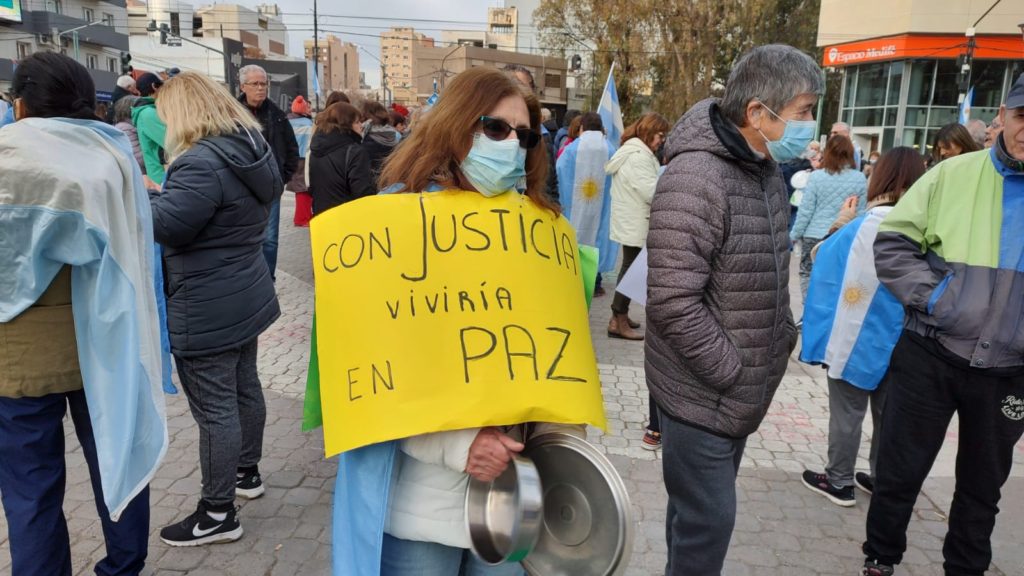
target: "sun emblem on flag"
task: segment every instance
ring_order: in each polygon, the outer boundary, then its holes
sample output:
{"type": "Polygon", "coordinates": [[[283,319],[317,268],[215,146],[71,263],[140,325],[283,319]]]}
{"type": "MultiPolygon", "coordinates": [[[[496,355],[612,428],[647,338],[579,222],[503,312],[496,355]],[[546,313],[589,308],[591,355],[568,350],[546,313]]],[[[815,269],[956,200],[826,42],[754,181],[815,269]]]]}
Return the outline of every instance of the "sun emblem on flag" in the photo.
{"type": "Polygon", "coordinates": [[[594,179],[587,178],[580,183],[580,190],[583,197],[588,200],[592,200],[596,198],[599,191],[597,183],[594,179]]]}
{"type": "Polygon", "coordinates": [[[841,298],[841,304],[847,308],[852,308],[860,305],[867,300],[867,291],[864,286],[854,283],[844,288],[841,298]]]}

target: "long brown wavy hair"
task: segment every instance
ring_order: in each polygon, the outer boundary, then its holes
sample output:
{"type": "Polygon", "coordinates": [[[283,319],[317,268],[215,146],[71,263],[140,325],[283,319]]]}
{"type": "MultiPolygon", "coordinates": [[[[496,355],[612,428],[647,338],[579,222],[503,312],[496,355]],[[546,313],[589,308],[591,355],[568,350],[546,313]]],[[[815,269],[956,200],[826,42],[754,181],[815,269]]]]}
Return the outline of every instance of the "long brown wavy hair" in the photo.
{"type": "MultiPolygon", "coordinates": [[[[480,126],[480,117],[490,114],[501,100],[510,96],[524,97],[528,110],[531,130],[539,135],[541,122],[540,103],[536,96],[498,70],[485,67],[476,67],[458,74],[446,88],[438,102],[419,120],[412,132],[389,157],[384,166],[379,181],[380,188],[385,189],[396,184],[403,184],[405,192],[421,192],[431,183],[470,191],[474,189],[458,168],[472,147],[473,136],[480,126]]],[[[526,168],[527,194],[538,206],[559,212],[545,191],[549,163],[546,146],[542,142],[527,151],[526,168]]]]}

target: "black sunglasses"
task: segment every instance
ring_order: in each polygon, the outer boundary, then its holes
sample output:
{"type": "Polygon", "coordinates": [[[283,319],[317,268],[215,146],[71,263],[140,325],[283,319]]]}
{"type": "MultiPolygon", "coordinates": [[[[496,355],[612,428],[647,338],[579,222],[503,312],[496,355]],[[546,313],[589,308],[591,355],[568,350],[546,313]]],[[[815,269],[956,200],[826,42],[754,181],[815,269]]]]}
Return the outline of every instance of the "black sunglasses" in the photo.
{"type": "Polygon", "coordinates": [[[487,116],[481,116],[480,119],[484,133],[490,140],[501,141],[507,139],[510,133],[514,131],[522,148],[529,149],[534,147],[539,143],[541,138],[540,134],[532,131],[528,128],[516,128],[512,126],[507,122],[501,119],[487,116]]]}

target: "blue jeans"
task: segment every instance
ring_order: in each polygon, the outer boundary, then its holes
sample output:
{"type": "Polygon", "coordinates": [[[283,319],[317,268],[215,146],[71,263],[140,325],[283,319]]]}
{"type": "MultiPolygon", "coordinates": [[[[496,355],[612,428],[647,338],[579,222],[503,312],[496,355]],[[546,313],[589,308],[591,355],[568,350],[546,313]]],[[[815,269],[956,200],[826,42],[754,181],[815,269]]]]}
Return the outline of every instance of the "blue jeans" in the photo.
{"type": "Polygon", "coordinates": [[[279,237],[280,211],[280,199],[277,199],[271,204],[269,212],[269,218],[265,233],[265,237],[262,248],[272,279],[276,281],[276,265],[278,257],[279,237]]]}
{"type": "Polygon", "coordinates": [[[0,493],[7,521],[13,574],[20,576],[72,576],[69,536],[63,510],[66,474],[63,418],[68,407],[88,466],[97,509],[105,539],[107,556],[96,565],[95,574],[102,576],[138,575],[143,569],[148,550],[149,518],[149,488],[145,488],[126,508],[118,522],[112,522],[103,500],[95,444],[84,391],[77,391],[34,398],[0,398],[0,493]]]}
{"type": "Polygon", "coordinates": [[[475,556],[470,550],[426,542],[399,539],[384,533],[380,576],[522,576],[526,573],[519,563],[489,566],[475,556]]]}

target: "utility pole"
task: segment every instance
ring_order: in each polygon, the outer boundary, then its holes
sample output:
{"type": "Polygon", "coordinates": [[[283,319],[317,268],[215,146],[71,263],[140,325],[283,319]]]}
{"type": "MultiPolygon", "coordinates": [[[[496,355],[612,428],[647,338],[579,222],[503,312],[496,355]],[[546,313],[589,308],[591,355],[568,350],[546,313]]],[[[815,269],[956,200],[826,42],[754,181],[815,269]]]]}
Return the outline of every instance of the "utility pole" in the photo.
{"type": "Polygon", "coordinates": [[[958,105],[963,105],[966,99],[966,95],[970,89],[971,79],[971,75],[976,44],[976,29],[978,25],[1002,0],[996,0],[978,19],[971,27],[967,29],[965,35],[967,38],[967,49],[966,54],[957,59],[960,66],[960,82],[958,100],[958,105]]]}
{"type": "MultiPolygon", "coordinates": [[[[318,81],[318,88],[319,86],[319,70],[320,56],[318,39],[319,35],[318,30],[318,11],[317,0],[313,0],[314,29],[314,74],[318,81]]],[[[318,112],[320,107],[319,90],[315,90],[315,108],[318,112]]]]}

